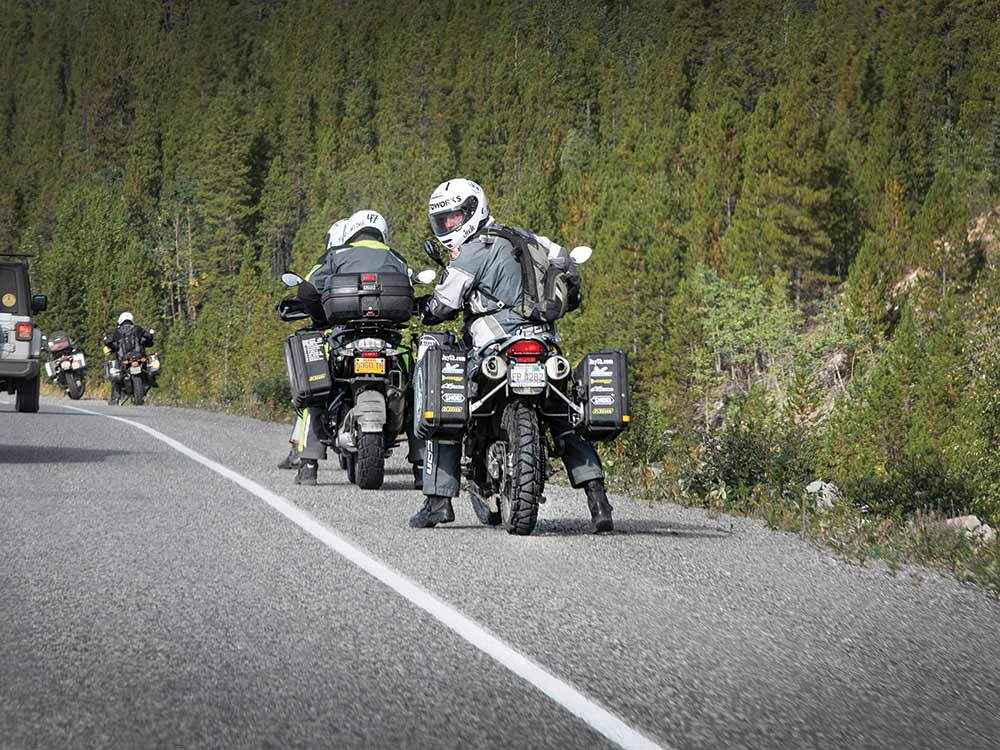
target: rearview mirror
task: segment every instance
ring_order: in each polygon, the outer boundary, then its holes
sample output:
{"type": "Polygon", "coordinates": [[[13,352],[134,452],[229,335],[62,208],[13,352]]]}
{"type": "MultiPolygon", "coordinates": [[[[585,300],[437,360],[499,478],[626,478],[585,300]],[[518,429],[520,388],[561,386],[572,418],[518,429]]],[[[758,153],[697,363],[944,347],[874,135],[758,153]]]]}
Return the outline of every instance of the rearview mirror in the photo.
{"type": "Polygon", "coordinates": [[[39,313],[45,311],[47,308],[47,296],[45,295],[38,294],[32,296],[31,303],[33,313],[39,313]]]}
{"type": "Polygon", "coordinates": [[[430,240],[425,240],[423,244],[423,248],[428,257],[438,265],[443,268],[445,267],[445,263],[443,259],[440,247],[434,242],[430,240]]]}
{"type": "Polygon", "coordinates": [[[589,246],[579,246],[574,248],[570,253],[570,257],[577,265],[581,265],[588,261],[592,255],[593,251],[589,246]]]}
{"type": "Polygon", "coordinates": [[[289,287],[294,287],[304,283],[304,280],[298,275],[292,272],[286,272],[281,275],[281,279],[284,284],[289,287]]]}
{"type": "Polygon", "coordinates": [[[437,276],[436,272],[430,269],[426,269],[419,272],[416,276],[417,281],[422,284],[433,284],[437,276]]]}

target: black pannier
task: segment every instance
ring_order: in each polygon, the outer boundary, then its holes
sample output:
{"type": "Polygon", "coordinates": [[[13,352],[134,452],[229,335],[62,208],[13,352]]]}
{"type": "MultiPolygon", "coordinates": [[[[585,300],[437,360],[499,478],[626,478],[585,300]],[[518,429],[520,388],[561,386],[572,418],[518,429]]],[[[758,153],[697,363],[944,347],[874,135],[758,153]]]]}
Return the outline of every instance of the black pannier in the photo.
{"type": "Polygon", "coordinates": [[[404,323],[411,317],[413,310],[414,292],[409,278],[405,273],[387,272],[334,274],[328,282],[321,301],[328,320],[333,323],[344,323],[361,319],[376,319],[404,323]]]}
{"type": "Polygon", "coordinates": [[[628,367],[626,354],[619,350],[605,350],[585,355],[574,370],[573,377],[576,401],[584,410],[576,429],[580,435],[592,441],[611,440],[625,430],[630,420],[628,393],[628,367]]]}
{"type": "Polygon", "coordinates": [[[425,333],[420,337],[413,381],[414,405],[414,430],[418,438],[457,438],[463,433],[468,417],[467,354],[454,343],[454,337],[449,333],[425,333]]]}
{"type": "Polygon", "coordinates": [[[299,408],[316,405],[325,405],[331,391],[333,382],[330,371],[324,334],[318,331],[299,331],[287,337],[285,348],[286,367],[294,405],[299,408]]]}

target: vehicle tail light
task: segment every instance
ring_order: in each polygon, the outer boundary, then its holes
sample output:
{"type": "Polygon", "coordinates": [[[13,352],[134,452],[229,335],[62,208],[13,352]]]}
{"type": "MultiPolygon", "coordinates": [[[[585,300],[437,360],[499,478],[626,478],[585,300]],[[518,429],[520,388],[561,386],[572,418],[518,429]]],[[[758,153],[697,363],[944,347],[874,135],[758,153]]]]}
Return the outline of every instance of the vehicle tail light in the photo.
{"type": "Polygon", "coordinates": [[[361,352],[361,356],[365,358],[373,358],[379,356],[379,352],[375,351],[365,351],[361,352]]]}
{"type": "Polygon", "coordinates": [[[377,274],[369,273],[371,274],[361,274],[361,282],[371,283],[377,281],[377,274]]]}
{"type": "Polygon", "coordinates": [[[16,327],[16,339],[22,341],[30,341],[32,337],[33,327],[32,323],[19,323],[16,327]]]}
{"type": "Polygon", "coordinates": [[[527,339],[519,341],[507,348],[506,352],[509,356],[513,356],[518,363],[526,363],[537,362],[538,356],[545,353],[546,349],[545,345],[540,341],[527,339]]]}

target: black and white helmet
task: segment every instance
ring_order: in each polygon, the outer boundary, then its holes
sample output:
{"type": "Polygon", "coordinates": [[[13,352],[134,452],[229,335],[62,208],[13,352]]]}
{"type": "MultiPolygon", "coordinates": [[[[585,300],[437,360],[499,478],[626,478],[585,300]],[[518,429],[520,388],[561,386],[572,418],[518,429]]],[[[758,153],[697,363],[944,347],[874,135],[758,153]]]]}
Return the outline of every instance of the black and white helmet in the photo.
{"type": "Polygon", "coordinates": [[[126,321],[134,323],[133,313],[126,311],[120,314],[117,321],[117,325],[121,325],[126,321]]]}
{"type": "Polygon", "coordinates": [[[443,183],[436,188],[429,199],[428,209],[430,226],[437,239],[449,249],[454,250],[488,222],[490,217],[488,205],[484,192],[478,184],[467,179],[457,178],[443,183]]]}
{"type": "Polygon", "coordinates": [[[360,233],[364,231],[375,232],[380,236],[382,242],[388,244],[389,240],[389,229],[386,219],[379,213],[370,209],[366,209],[355,212],[347,219],[343,231],[343,244],[348,244],[360,233]]]}
{"type": "Polygon", "coordinates": [[[331,225],[324,239],[325,248],[328,249],[339,246],[344,244],[344,229],[347,223],[347,219],[339,219],[331,225]]]}

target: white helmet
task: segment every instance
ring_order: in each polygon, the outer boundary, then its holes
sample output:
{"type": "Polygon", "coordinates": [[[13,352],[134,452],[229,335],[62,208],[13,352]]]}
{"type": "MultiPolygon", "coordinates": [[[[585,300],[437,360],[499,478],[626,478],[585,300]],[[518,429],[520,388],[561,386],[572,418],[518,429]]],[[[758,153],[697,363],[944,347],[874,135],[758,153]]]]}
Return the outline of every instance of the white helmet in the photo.
{"type": "Polygon", "coordinates": [[[339,246],[344,244],[344,228],[347,223],[347,219],[339,219],[331,225],[324,238],[326,250],[334,247],[339,246]]]}
{"type": "Polygon", "coordinates": [[[389,227],[384,217],[376,211],[369,209],[365,209],[356,212],[347,219],[343,231],[343,244],[350,243],[356,235],[365,230],[377,232],[381,237],[381,241],[387,244],[389,240],[389,227]]]}
{"type": "Polygon", "coordinates": [[[457,178],[443,183],[437,187],[430,197],[428,208],[430,226],[437,239],[449,249],[454,250],[484,225],[490,217],[487,201],[482,188],[476,183],[466,179],[457,178]]]}
{"type": "Polygon", "coordinates": [[[118,318],[117,324],[120,325],[125,321],[134,322],[133,316],[131,312],[125,311],[127,312],[122,312],[118,318]]]}

